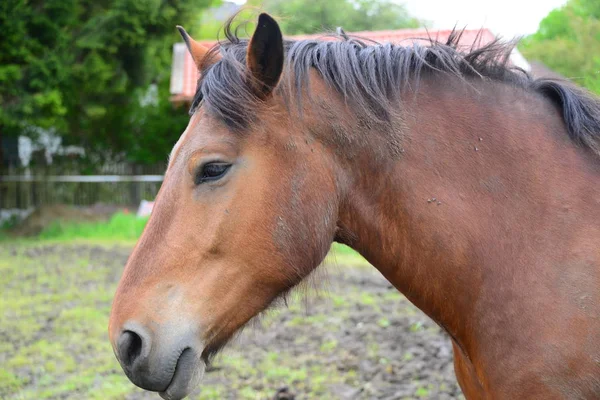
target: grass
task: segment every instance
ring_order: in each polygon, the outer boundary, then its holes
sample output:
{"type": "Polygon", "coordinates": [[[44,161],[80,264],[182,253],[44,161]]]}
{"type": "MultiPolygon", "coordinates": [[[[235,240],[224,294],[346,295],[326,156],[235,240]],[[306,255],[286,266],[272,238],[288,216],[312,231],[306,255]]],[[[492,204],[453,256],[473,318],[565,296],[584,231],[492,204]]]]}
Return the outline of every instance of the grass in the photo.
{"type": "MultiPolygon", "coordinates": [[[[141,235],[149,218],[138,218],[135,214],[119,212],[111,217],[108,221],[90,222],[80,222],[56,221],[52,223],[47,227],[37,236],[30,239],[39,240],[63,241],[86,240],[133,241],[137,240],[141,235]]],[[[331,251],[326,260],[328,262],[357,265],[365,264],[365,260],[352,249],[344,245],[334,243],[331,251]]],[[[15,240],[8,232],[8,227],[0,227],[0,242],[9,240],[13,241],[15,240]]]]}
{"type": "MultiPolygon", "coordinates": [[[[128,381],[113,355],[107,336],[107,321],[116,284],[131,248],[131,240],[122,244],[112,239],[116,237],[135,239],[142,229],[144,221],[135,220],[131,215],[118,214],[108,222],[88,224],[57,224],[50,227],[34,240],[11,240],[0,243],[0,373],[0,399],[53,399],[58,398],[123,399],[128,395],[142,392],[128,381]]],[[[202,392],[191,397],[198,400],[224,399],[223,393],[235,390],[239,399],[261,399],[271,395],[284,382],[301,389],[310,387],[315,396],[324,392],[323,382],[313,376],[325,375],[328,381],[337,380],[335,366],[311,370],[304,366],[319,355],[314,354],[298,357],[287,355],[269,354],[250,363],[246,358],[243,350],[234,350],[221,360],[220,367],[229,371],[223,380],[235,382],[233,388],[216,383],[204,386],[202,392]],[[291,360],[284,365],[281,360],[284,356],[291,360]]],[[[289,306],[297,313],[292,319],[298,324],[324,326],[326,318],[322,315],[305,316],[299,300],[289,306]]],[[[323,351],[333,351],[336,345],[333,340],[323,344],[323,351]]],[[[279,318],[279,312],[275,311],[264,320],[279,318]]]]}
{"type": "MultiPolygon", "coordinates": [[[[0,244],[0,368],[0,399],[124,399],[130,397],[152,399],[159,398],[133,386],[124,375],[114,356],[107,338],[107,323],[111,302],[118,279],[135,240],[139,237],[147,221],[130,214],[118,213],[107,222],[85,223],[56,222],[47,228],[36,238],[28,240],[4,239],[0,244]]],[[[216,363],[217,369],[206,376],[201,390],[190,397],[199,400],[271,398],[278,388],[289,385],[294,391],[311,394],[300,396],[304,399],[336,398],[331,385],[360,386],[358,367],[340,368],[336,360],[355,357],[343,346],[340,325],[357,310],[368,308],[373,314],[372,324],[383,330],[391,326],[390,317],[379,306],[386,303],[408,307],[398,292],[392,291],[372,294],[351,286],[329,291],[327,298],[335,313],[328,309],[308,314],[301,295],[294,293],[287,310],[272,310],[264,316],[261,323],[265,326],[279,326],[286,331],[297,332],[290,347],[278,347],[275,351],[253,346],[232,346],[216,363]]],[[[362,269],[367,262],[350,248],[335,243],[326,261],[362,269]]],[[[364,355],[381,363],[387,362],[385,352],[370,335],[364,337],[365,344],[364,355]]],[[[429,388],[420,385],[414,398],[427,397],[429,388]]],[[[420,323],[411,325],[411,331],[419,333],[423,329],[420,323]]]]}
{"type": "Polygon", "coordinates": [[[44,229],[39,235],[39,239],[65,240],[65,241],[77,239],[99,239],[122,240],[135,240],[140,236],[147,222],[147,218],[139,218],[132,214],[127,214],[120,212],[114,215],[106,222],[90,222],[84,223],[56,221],[44,229]]]}
{"type": "Polygon", "coordinates": [[[124,262],[126,251],[111,264],[109,255],[111,247],[79,247],[67,245],[68,260],[63,258],[61,252],[55,251],[56,247],[31,243],[15,243],[0,248],[0,339],[0,398],[37,399],[75,397],[75,393],[81,393],[81,398],[97,398],[100,393],[109,394],[131,392],[131,386],[123,378],[118,365],[107,357],[112,351],[106,339],[106,322],[115,283],[107,281],[107,273],[114,273],[115,262],[124,262]],[[94,390],[101,387],[101,391],[94,390]]]}
{"type": "MultiPolygon", "coordinates": [[[[63,242],[66,241],[126,241],[130,243],[138,239],[141,235],[149,218],[138,218],[135,214],[119,212],[111,217],[108,221],[90,222],[81,222],[55,221],[48,226],[37,236],[28,240],[57,241],[63,242]]],[[[327,263],[350,265],[356,266],[366,264],[366,261],[352,249],[344,245],[334,243],[328,256],[325,261],[327,263]]],[[[8,232],[8,227],[0,228],[0,242],[17,240],[21,241],[24,239],[15,239],[8,232]]]]}

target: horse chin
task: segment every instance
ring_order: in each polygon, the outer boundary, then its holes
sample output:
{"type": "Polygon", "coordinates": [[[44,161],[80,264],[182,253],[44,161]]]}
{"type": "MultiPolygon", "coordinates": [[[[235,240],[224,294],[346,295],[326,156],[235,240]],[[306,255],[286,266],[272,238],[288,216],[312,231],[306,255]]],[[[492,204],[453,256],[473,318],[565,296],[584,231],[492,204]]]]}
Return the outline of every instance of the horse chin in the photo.
{"type": "Polygon", "coordinates": [[[177,400],[182,399],[188,395],[200,382],[204,373],[206,365],[199,355],[192,348],[188,348],[182,352],[177,362],[176,368],[172,379],[168,386],[164,391],[158,394],[165,400],[177,400]]]}

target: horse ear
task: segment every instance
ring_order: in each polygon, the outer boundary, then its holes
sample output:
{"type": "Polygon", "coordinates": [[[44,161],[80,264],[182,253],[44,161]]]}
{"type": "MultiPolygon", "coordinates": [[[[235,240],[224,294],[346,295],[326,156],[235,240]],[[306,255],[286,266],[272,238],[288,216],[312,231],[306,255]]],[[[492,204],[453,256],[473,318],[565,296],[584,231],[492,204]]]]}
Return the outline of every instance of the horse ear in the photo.
{"type": "Polygon", "coordinates": [[[260,97],[267,97],[273,90],[279,81],[283,70],[284,56],[283,40],[281,31],[276,21],[266,13],[262,13],[259,17],[256,29],[248,45],[247,58],[247,63],[251,76],[252,85],[255,85],[260,97]]]}
{"type": "Polygon", "coordinates": [[[204,59],[209,50],[209,49],[202,45],[196,41],[188,34],[184,28],[178,25],[177,28],[183,39],[195,63],[199,70],[201,70],[203,65],[204,59]]]}

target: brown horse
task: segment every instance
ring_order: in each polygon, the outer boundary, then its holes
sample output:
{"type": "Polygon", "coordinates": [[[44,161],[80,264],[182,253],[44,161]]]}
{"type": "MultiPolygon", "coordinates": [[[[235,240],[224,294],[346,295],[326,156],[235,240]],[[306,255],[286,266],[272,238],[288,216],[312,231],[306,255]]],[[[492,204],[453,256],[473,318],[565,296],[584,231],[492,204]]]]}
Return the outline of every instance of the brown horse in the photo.
{"type": "Polygon", "coordinates": [[[456,49],[459,32],[447,42],[421,46],[370,45],[344,35],[337,41],[284,41],[276,21],[262,13],[251,41],[239,39],[228,30],[227,40],[209,52],[180,30],[201,72],[190,123],[171,153],[168,168],[151,218],[127,264],[115,296],[109,330],[114,351],[131,382],[171,400],[184,397],[196,386],[208,361],[243,325],[296,285],[321,263],[334,240],[360,251],[400,292],[441,326],[453,340],[456,374],[467,399],[599,399],[600,387],[600,100],[564,82],[535,80],[507,63],[512,47],[498,42],[464,54],[456,49]]]}

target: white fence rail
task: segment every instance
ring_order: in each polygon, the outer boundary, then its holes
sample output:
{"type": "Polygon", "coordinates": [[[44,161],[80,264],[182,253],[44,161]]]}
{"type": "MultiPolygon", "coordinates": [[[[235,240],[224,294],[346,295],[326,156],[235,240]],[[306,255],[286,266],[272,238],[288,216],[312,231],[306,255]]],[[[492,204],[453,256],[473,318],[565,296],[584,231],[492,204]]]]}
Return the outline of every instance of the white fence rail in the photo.
{"type": "Polygon", "coordinates": [[[81,183],[85,182],[90,183],[128,182],[162,182],[164,175],[69,175],[47,176],[36,176],[8,175],[4,176],[0,175],[0,182],[62,182],[81,183]]]}
{"type": "Polygon", "coordinates": [[[30,174],[20,175],[0,175],[0,209],[18,209],[23,210],[51,204],[63,204],[79,206],[87,206],[100,203],[128,206],[136,206],[140,204],[141,200],[153,200],[157,194],[164,177],[163,175],[51,175],[30,174]]]}

